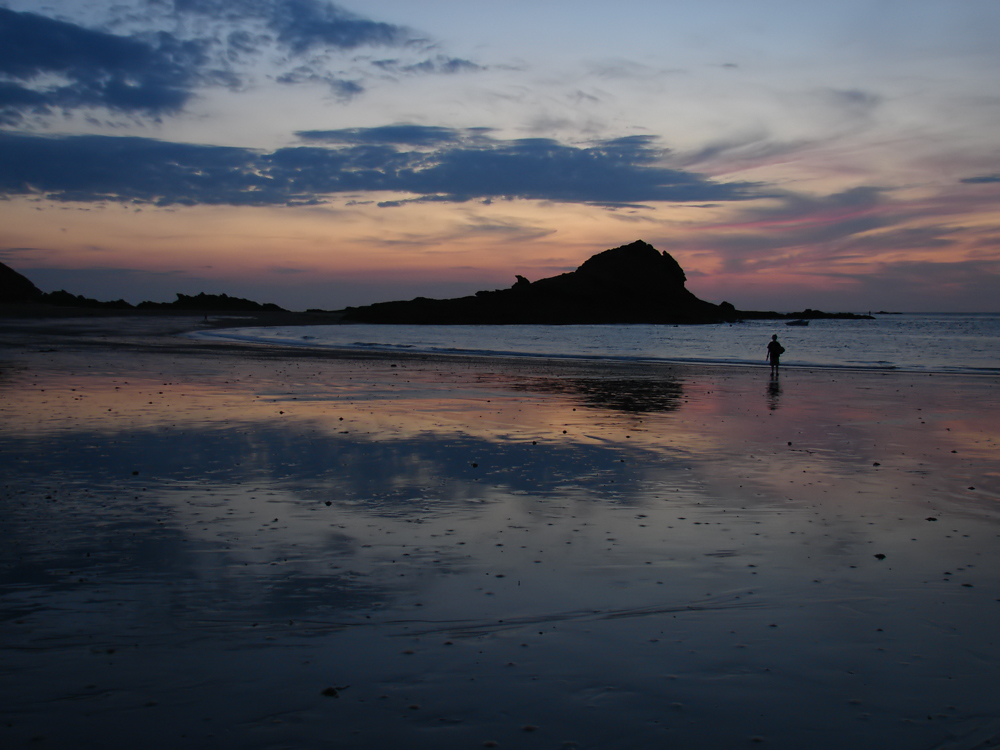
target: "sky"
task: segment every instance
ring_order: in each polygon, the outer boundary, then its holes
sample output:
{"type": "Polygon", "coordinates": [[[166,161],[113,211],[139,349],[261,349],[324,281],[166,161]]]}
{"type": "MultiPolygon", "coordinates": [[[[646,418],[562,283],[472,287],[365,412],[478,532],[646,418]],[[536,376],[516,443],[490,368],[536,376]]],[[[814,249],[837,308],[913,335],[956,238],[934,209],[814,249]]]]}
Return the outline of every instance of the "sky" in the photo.
{"type": "Polygon", "coordinates": [[[225,293],[295,309],[329,309],[418,296],[453,297],[571,271],[596,252],[642,239],[677,258],[695,295],[743,309],[857,311],[1000,311],[1000,3],[993,0],[848,0],[820,5],[793,0],[616,1],[294,0],[0,0],[0,259],[47,291],[62,289],[100,299],[171,301],[176,294],[225,293]]]}

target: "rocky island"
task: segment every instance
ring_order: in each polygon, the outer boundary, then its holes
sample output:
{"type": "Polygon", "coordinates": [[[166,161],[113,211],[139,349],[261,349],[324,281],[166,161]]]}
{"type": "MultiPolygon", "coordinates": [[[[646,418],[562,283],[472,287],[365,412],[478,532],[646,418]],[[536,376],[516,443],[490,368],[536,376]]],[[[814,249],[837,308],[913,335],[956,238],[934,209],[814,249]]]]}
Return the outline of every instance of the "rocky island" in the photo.
{"type": "Polygon", "coordinates": [[[484,291],[465,297],[441,300],[422,297],[407,301],[397,301],[347,308],[342,311],[344,322],[415,324],[623,324],[632,323],[695,324],[733,322],[749,319],[871,318],[850,313],[825,313],[811,309],[794,313],[740,311],[729,303],[714,304],[700,299],[685,288],[686,276],[682,268],[670,254],[640,240],[595,254],[574,271],[532,282],[519,275],[514,285],[507,289],[484,291]]]}

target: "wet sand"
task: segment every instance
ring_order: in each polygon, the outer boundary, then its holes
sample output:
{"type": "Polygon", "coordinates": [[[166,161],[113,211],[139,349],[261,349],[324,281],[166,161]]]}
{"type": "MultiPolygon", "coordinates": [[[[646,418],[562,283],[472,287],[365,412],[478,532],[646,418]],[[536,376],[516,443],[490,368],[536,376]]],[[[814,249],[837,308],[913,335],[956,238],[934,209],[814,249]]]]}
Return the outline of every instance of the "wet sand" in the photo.
{"type": "Polygon", "coordinates": [[[997,674],[1000,658],[1000,402],[996,378],[787,369],[773,382],[766,368],[711,368],[329,353],[191,341],[175,335],[205,320],[165,317],[0,321],[0,695],[0,742],[5,747],[146,748],[504,748],[985,748],[1000,744],[997,674]]]}

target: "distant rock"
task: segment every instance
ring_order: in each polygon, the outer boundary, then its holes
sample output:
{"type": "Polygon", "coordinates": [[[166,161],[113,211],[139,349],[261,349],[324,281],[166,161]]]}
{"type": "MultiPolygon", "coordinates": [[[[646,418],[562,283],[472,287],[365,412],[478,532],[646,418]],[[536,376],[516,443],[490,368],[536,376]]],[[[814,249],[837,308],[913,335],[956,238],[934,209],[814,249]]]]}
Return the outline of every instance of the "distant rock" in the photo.
{"type": "Polygon", "coordinates": [[[732,305],[717,305],[701,300],[685,288],[686,276],[674,258],[640,240],[593,256],[574,271],[532,282],[519,275],[512,288],[493,291],[481,291],[472,296],[442,300],[422,298],[344,309],[344,320],[358,322],[427,324],[531,324],[676,323],[706,323],[737,319],[739,315],[732,305]]]}
{"type": "Polygon", "coordinates": [[[30,280],[3,263],[0,263],[0,304],[7,304],[33,302],[39,301],[43,294],[30,280]]]}
{"type": "Polygon", "coordinates": [[[128,310],[134,308],[131,304],[122,299],[111,301],[101,301],[79,295],[74,295],[64,290],[43,294],[39,301],[45,304],[61,307],[72,307],[90,309],[117,310],[128,310]]]}
{"type": "Polygon", "coordinates": [[[160,303],[147,301],[139,303],[136,309],[145,310],[180,310],[189,311],[268,312],[285,312],[284,309],[272,303],[261,304],[247,299],[229,296],[225,294],[215,295],[202,293],[192,296],[177,293],[175,301],[168,303],[160,303]]]}
{"type": "Polygon", "coordinates": [[[596,254],[574,271],[532,282],[518,274],[512,288],[492,291],[481,291],[471,296],[443,300],[420,297],[407,301],[398,301],[346,308],[342,311],[344,322],[415,324],[594,324],[637,323],[674,324],[733,322],[769,319],[872,319],[871,316],[848,313],[826,313],[812,309],[788,314],[771,311],[740,311],[728,302],[714,304],[700,299],[685,288],[686,276],[675,258],[641,240],[596,254]]]}
{"type": "Polygon", "coordinates": [[[839,319],[866,320],[875,320],[874,316],[867,314],[860,314],[845,312],[829,313],[809,308],[802,311],[787,313],[779,313],[772,311],[737,311],[738,316],[743,320],[758,319],[794,319],[791,321],[785,325],[808,325],[808,320],[839,319]]]}

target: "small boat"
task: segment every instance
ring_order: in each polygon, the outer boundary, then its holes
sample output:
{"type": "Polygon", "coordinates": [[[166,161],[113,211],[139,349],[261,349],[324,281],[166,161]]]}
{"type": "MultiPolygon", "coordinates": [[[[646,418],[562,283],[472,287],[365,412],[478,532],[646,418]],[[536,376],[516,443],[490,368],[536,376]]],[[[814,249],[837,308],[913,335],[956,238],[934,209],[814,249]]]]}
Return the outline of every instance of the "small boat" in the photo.
{"type": "Polygon", "coordinates": [[[788,326],[805,326],[809,325],[809,320],[803,319],[796,319],[798,320],[787,321],[786,324],[788,326]]]}

